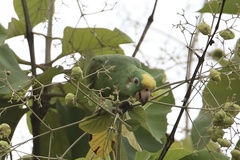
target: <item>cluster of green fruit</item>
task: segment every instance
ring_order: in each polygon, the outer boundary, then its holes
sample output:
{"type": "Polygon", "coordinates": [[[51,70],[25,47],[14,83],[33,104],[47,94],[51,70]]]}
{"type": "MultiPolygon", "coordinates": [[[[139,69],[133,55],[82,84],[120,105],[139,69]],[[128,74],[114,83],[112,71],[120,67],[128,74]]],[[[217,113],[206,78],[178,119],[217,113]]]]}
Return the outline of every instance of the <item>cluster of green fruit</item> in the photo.
{"type": "MultiPolygon", "coordinates": [[[[221,30],[219,33],[219,34],[224,40],[228,40],[236,38],[235,37],[235,36],[234,32],[229,29],[223,29],[225,30],[221,30]]],[[[211,27],[205,22],[200,23],[197,27],[197,28],[199,31],[200,32],[204,35],[210,35],[211,33],[211,27]]]]}
{"type": "MultiPolygon", "coordinates": [[[[7,138],[8,138],[11,133],[11,129],[9,125],[5,123],[2,123],[0,126],[0,139],[7,138]]],[[[6,154],[9,153],[10,149],[10,146],[8,142],[4,140],[0,140],[0,158],[6,154]]]]}
{"type": "MultiPolygon", "coordinates": [[[[208,129],[208,131],[207,131],[210,136],[210,137],[213,142],[217,142],[221,147],[229,147],[233,144],[230,141],[224,138],[223,139],[224,132],[223,128],[224,129],[231,127],[234,122],[234,119],[240,111],[240,106],[234,102],[226,102],[221,108],[214,113],[214,116],[212,120],[212,124],[208,129]]],[[[240,150],[234,149],[231,153],[233,157],[234,157],[237,159],[240,159],[240,150]],[[236,157],[239,157],[237,158],[236,157]]]]}
{"type": "MultiPolygon", "coordinates": [[[[83,78],[83,73],[82,69],[78,66],[76,66],[72,68],[70,77],[71,79],[72,80],[77,82],[82,80],[83,78]]],[[[77,106],[76,96],[72,93],[68,93],[65,97],[65,101],[68,106],[77,106]]]]}

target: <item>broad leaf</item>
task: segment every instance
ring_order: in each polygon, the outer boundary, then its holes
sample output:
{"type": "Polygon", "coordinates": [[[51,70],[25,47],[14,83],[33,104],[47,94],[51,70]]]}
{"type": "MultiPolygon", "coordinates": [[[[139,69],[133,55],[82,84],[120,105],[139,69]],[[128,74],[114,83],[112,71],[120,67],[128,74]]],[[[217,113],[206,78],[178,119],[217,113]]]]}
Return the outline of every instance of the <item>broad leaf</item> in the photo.
{"type": "Polygon", "coordinates": [[[148,160],[150,157],[150,153],[146,151],[141,151],[143,152],[137,152],[135,156],[134,160],[148,160]]]}
{"type": "Polygon", "coordinates": [[[0,94],[7,94],[17,91],[26,86],[28,82],[28,78],[26,74],[21,70],[14,56],[14,52],[9,48],[7,44],[0,46],[0,94]]]}
{"type": "MultiPolygon", "coordinates": [[[[56,155],[62,155],[68,148],[70,144],[64,131],[65,130],[60,129],[53,132],[50,132],[48,131],[50,131],[46,126],[41,123],[40,131],[41,133],[49,132],[48,134],[47,134],[40,136],[40,155],[45,156],[49,154],[49,148],[51,151],[51,157],[56,157],[56,155]]],[[[54,129],[55,128],[57,128],[61,126],[60,122],[60,118],[58,113],[57,113],[56,109],[49,109],[46,115],[43,120],[44,123],[50,127],[54,129]]],[[[71,154],[69,151],[64,158],[69,159],[71,159],[71,154]]]]}
{"type": "Polygon", "coordinates": [[[4,44],[5,39],[6,41],[7,35],[7,31],[2,25],[1,23],[0,26],[0,45],[4,44]]]}
{"type": "Polygon", "coordinates": [[[187,155],[191,154],[192,152],[188,150],[181,148],[177,148],[179,149],[172,149],[168,150],[168,151],[165,157],[164,158],[164,159],[169,160],[175,160],[180,159],[186,156],[187,155]]]}
{"type": "Polygon", "coordinates": [[[133,41],[126,34],[117,29],[114,29],[113,31],[103,28],[78,28],[66,27],[64,30],[64,34],[62,44],[63,42],[62,49],[62,53],[58,58],[62,57],[66,55],[71,54],[75,52],[79,52],[81,54],[87,54],[91,53],[95,55],[98,54],[106,53],[110,53],[112,54],[118,52],[123,53],[123,52],[119,46],[121,44],[127,43],[131,43],[133,41]]]}
{"type": "Polygon", "coordinates": [[[111,125],[113,120],[113,116],[104,110],[100,110],[102,111],[97,112],[92,115],[86,117],[79,123],[79,127],[84,131],[88,133],[94,134],[92,133],[99,133],[108,130],[108,129],[111,125]]]}
{"type": "MultiPolygon", "coordinates": [[[[165,94],[158,97],[159,96],[154,94],[156,93],[153,93],[154,97],[153,96],[153,100],[155,96],[159,98],[154,99],[148,106],[144,106],[147,117],[147,124],[152,134],[156,139],[157,141],[161,142],[161,140],[165,135],[167,128],[168,123],[167,122],[167,114],[171,112],[171,108],[175,103],[174,97],[170,87],[166,87],[159,90],[155,92],[158,93],[163,94],[163,91],[165,94]],[[160,102],[164,102],[168,104],[172,104],[172,106],[160,104],[157,103],[160,102]],[[154,102],[155,100],[155,104],[154,102]]],[[[146,67],[143,68],[149,73],[152,74],[155,79],[157,83],[157,87],[159,87],[164,84],[162,83],[168,84],[164,81],[166,81],[166,79],[164,71],[160,69],[150,69],[146,67]]]]}
{"type": "Polygon", "coordinates": [[[85,116],[90,114],[85,110],[75,107],[67,107],[66,105],[62,105],[59,101],[56,101],[56,108],[58,112],[60,122],[61,126],[69,125],[75,123],[75,125],[72,125],[63,129],[66,134],[69,144],[71,144],[75,143],[75,145],[73,146],[69,152],[71,153],[71,158],[69,159],[74,159],[80,157],[82,157],[86,155],[89,149],[88,144],[88,135],[84,137],[80,140],[76,142],[76,141],[79,137],[83,135],[84,132],[78,128],[78,123],[75,122],[77,122],[85,117],[85,116]]]}
{"type": "MultiPolygon", "coordinates": [[[[209,2],[205,4],[203,8],[199,10],[199,12],[204,13],[208,12],[209,13],[219,13],[220,11],[221,6],[222,2],[222,0],[213,0],[209,1],[209,2]]],[[[224,8],[223,13],[232,14],[239,14],[240,12],[239,6],[240,4],[239,0],[228,0],[230,1],[226,1],[224,8]]]]}
{"type": "Polygon", "coordinates": [[[7,38],[11,38],[16,36],[23,35],[26,33],[26,27],[24,22],[16,19],[14,18],[13,17],[10,23],[9,21],[7,33],[7,38]]]}
{"type": "Polygon", "coordinates": [[[127,125],[128,124],[127,126],[126,124],[126,127],[128,130],[133,132],[134,131],[140,126],[140,122],[138,120],[134,119],[128,119],[124,121],[127,125]]]}
{"type": "Polygon", "coordinates": [[[146,114],[143,108],[139,106],[135,106],[137,107],[134,107],[128,111],[128,113],[131,118],[131,119],[135,119],[136,120],[140,122],[138,123],[145,123],[147,118],[146,115],[146,114]]]}
{"type": "Polygon", "coordinates": [[[62,73],[63,71],[63,67],[61,66],[55,66],[57,67],[50,68],[45,71],[41,74],[37,75],[36,79],[38,79],[36,80],[42,84],[36,84],[39,85],[45,85],[51,83],[52,80],[54,76],[55,76],[62,73]]]}
{"type": "MultiPolygon", "coordinates": [[[[26,0],[28,11],[29,16],[30,18],[30,22],[32,26],[33,27],[40,23],[41,22],[45,22],[43,21],[47,20],[47,15],[49,14],[49,10],[47,9],[51,8],[49,6],[51,1],[49,0],[26,0]]],[[[13,5],[14,3],[14,8],[17,14],[20,21],[25,23],[25,18],[23,10],[22,1],[20,0],[14,0],[13,5]]],[[[53,5],[55,4],[50,4],[53,5]]]]}
{"type": "Polygon", "coordinates": [[[113,149],[113,145],[114,145],[116,140],[115,139],[115,135],[113,131],[114,130],[107,130],[100,133],[98,133],[92,134],[90,139],[89,144],[91,148],[96,155],[101,158],[103,158],[109,155],[109,154],[113,149]]]}
{"type": "Polygon", "coordinates": [[[179,160],[194,160],[192,159],[196,160],[213,159],[225,160],[229,160],[229,157],[226,156],[219,152],[210,151],[205,149],[203,150],[201,150],[193,152],[193,153],[182,158],[179,160]]]}

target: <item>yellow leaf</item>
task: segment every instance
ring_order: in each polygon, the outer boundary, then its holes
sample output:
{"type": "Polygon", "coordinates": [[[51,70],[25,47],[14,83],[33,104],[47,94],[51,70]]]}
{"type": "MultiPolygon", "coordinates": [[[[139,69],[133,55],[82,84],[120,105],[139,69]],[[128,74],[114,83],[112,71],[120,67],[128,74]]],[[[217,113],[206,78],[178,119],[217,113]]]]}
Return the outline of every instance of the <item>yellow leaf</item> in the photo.
{"type": "Polygon", "coordinates": [[[91,134],[91,138],[89,142],[90,147],[92,150],[98,157],[103,158],[107,157],[109,154],[113,149],[113,145],[114,145],[116,140],[115,139],[115,135],[113,131],[112,130],[108,130],[100,133],[91,134]]]}

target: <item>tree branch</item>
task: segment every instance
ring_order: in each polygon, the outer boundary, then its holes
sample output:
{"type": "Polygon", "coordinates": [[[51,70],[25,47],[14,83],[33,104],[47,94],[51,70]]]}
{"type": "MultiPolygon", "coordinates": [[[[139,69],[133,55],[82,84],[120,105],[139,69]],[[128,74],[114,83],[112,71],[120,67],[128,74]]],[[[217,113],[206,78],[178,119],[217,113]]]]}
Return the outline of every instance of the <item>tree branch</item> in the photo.
{"type": "MultiPolygon", "coordinates": [[[[32,28],[28,11],[27,3],[26,0],[21,0],[24,14],[26,27],[26,34],[25,36],[28,42],[29,49],[31,62],[31,68],[32,76],[35,77],[36,77],[36,63],[35,59],[34,42],[34,37],[32,32],[32,28]]],[[[35,116],[38,115],[39,115],[39,107],[38,103],[34,98],[34,96],[33,97],[32,99],[33,103],[32,109],[35,114],[32,113],[31,116],[32,131],[33,137],[39,135],[40,131],[40,121],[38,117],[35,116]]],[[[35,155],[39,155],[39,151],[40,141],[39,137],[33,139],[33,147],[32,154],[35,155]]],[[[36,96],[37,94],[38,96],[38,92],[32,85],[33,89],[33,93],[31,93],[36,96]]]]}
{"type": "Polygon", "coordinates": [[[158,0],[156,0],[154,6],[153,10],[150,16],[149,17],[146,25],[139,41],[135,49],[133,55],[132,53],[132,57],[135,57],[141,45],[141,44],[143,41],[145,37],[147,32],[151,25],[154,20],[154,16],[158,0]]]}
{"type": "Polygon", "coordinates": [[[51,0],[51,2],[49,6],[47,14],[48,24],[47,32],[46,41],[46,46],[45,59],[45,63],[49,63],[51,60],[51,51],[52,37],[51,39],[52,35],[52,21],[54,10],[54,4],[55,0],[51,0]]]}
{"type": "Polygon", "coordinates": [[[215,29],[213,33],[208,41],[206,46],[203,52],[202,56],[199,57],[198,62],[198,63],[193,74],[186,93],[183,102],[183,108],[181,108],[180,112],[172,130],[170,134],[167,138],[167,141],[158,159],[159,160],[163,160],[163,159],[171,146],[173,144],[174,140],[174,136],[176,132],[178,126],[181,118],[187,106],[187,103],[191,95],[192,91],[193,84],[198,72],[198,71],[202,65],[204,61],[206,53],[207,53],[208,47],[214,43],[213,39],[219,27],[220,22],[224,7],[226,0],[223,0],[220,12],[217,23],[215,27],[215,29]]]}

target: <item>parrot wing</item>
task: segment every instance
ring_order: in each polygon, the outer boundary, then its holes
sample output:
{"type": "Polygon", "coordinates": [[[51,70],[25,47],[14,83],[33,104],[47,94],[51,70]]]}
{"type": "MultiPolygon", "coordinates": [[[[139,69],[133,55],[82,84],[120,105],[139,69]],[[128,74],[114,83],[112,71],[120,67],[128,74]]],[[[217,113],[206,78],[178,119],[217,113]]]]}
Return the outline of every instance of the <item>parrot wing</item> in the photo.
{"type": "MultiPolygon", "coordinates": [[[[119,92],[119,99],[122,100],[129,98],[131,96],[135,96],[136,93],[145,87],[141,84],[144,82],[151,85],[150,90],[155,87],[156,83],[153,77],[143,70],[141,68],[141,62],[135,58],[117,54],[113,55],[106,55],[96,56],[91,59],[87,68],[86,72],[87,80],[87,84],[89,84],[89,88],[93,88],[93,89],[101,91],[101,94],[106,97],[113,93],[117,89],[119,92]],[[143,81],[144,78],[148,80],[143,81]]],[[[142,98],[139,95],[138,98],[142,98]]]]}

